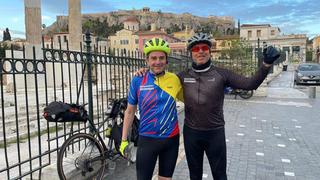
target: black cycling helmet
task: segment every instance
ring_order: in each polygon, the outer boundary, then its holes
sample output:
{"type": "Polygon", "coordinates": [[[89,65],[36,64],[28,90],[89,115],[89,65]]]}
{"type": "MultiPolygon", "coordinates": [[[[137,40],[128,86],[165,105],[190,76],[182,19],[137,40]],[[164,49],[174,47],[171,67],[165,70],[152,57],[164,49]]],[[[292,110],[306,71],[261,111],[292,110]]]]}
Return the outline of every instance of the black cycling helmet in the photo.
{"type": "Polygon", "coordinates": [[[210,36],[208,34],[204,33],[200,32],[202,33],[197,33],[188,40],[188,44],[187,49],[189,50],[195,45],[200,43],[204,43],[208,45],[211,49],[212,44],[210,36]]]}

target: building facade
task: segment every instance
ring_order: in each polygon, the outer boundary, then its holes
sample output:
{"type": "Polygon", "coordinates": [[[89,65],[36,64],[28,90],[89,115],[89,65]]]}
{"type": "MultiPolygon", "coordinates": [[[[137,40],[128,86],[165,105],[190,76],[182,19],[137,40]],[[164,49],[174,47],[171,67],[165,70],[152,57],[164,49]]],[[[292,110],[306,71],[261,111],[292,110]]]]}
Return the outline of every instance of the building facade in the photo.
{"type": "Polygon", "coordinates": [[[187,26],[186,29],[182,31],[176,32],[173,33],[173,35],[174,37],[179,39],[183,42],[185,42],[192,37],[195,33],[193,29],[189,29],[187,26]]]}
{"type": "Polygon", "coordinates": [[[185,51],[186,47],[185,43],[181,43],[180,44],[181,40],[172,36],[167,34],[164,30],[154,30],[150,31],[140,31],[136,33],[138,35],[139,39],[139,49],[142,53],[143,51],[144,45],[146,41],[151,39],[154,38],[161,38],[168,42],[172,50],[172,52],[180,52],[185,51]]]}
{"type": "Polygon", "coordinates": [[[221,53],[223,50],[230,49],[232,47],[232,43],[237,42],[241,39],[240,38],[239,35],[225,35],[227,36],[223,36],[214,38],[213,43],[213,45],[211,49],[211,55],[213,59],[219,59],[221,57],[221,53]]]}
{"type": "Polygon", "coordinates": [[[313,49],[313,58],[316,62],[320,63],[320,36],[315,36],[317,37],[314,37],[312,41],[313,49]]]}
{"type": "Polygon", "coordinates": [[[287,52],[289,61],[295,61],[304,62],[306,61],[307,39],[306,35],[304,34],[280,35],[280,28],[276,27],[273,27],[269,24],[242,24],[240,31],[240,38],[248,41],[250,45],[254,48],[261,48],[265,44],[274,46],[282,50],[287,52]]]}
{"type": "Polygon", "coordinates": [[[129,50],[131,52],[140,50],[139,49],[139,39],[137,34],[136,33],[138,30],[139,32],[139,21],[134,17],[129,17],[123,22],[124,26],[124,29],[121,30],[116,32],[115,35],[109,36],[110,44],[110,48],[113,49],[117,49],[122,53],[126,54],[129,50]]]}
{"type": "Polygon", "coordinates": [[[114,35],[113,36],[109,36],[110,44],[110,48],[113,49],[119,49],[120,53],[122,53],[126,54],[128,50],[129,51],[138,51],[139,47],[139,39],[135,32],[131,30],[125,29],[123,29],[119,31],[114,35]]]}
{"type": "MultiPolygon", "coordinates": [[[[61,46],[61,49],[66,50],[67,50],[68,45],[70,50],[70,34],[68,33],[55,33],[51,36],[53,37],[48,36],[44,36],[44,47],[49,48],[51,48],[51,44],[54,49],[59,49],[61,46]]],[[[109,47],[109,42],[105,39],[100,39],[97,37],[93,35],[91,37],[91,44],[90,44],[92,48],[96,48],[98,47],[105,48],[109,47]]],[[[74,43],[74,48],[79,49],[83,48],[82,49],[84,52],[86,49],[85,38],[85,34],[82,34],[81,38],[78,45],[76,46],[74,43]],[[82,43],[82,48],[81,46],[82,43]]]]}

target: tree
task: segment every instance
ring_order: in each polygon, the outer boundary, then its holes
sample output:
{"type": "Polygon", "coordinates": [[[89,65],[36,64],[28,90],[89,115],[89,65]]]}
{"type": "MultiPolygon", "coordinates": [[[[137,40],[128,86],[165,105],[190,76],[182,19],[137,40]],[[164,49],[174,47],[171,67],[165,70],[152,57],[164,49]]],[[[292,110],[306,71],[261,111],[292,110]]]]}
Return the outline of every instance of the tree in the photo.
{"type": "Polygon", "coordinates": [[[249,48],[250,49],[247,41],[243,40],[235,39],[237,40],[229,40],[222,43],[225,44],[226,48],[228,46],[230,47],[223,50],[221,51],[225,54],[231,59],[238,59],[236,60],[246,59],[252,56],[250,55],[252,54],[248,53],[249,48]]]}
{"type": "Polygon", "coordinates": [[[113,34],[118,31],[124,28],[122,23],[117,24],[113,24],[111,27],[108,23],[106,18],[102,21],[101,22],[98,18],[93,20],[90,19],[86,20],[83,24],[83,32],[85,32],[88,30],[93,33],[99,37],[107,38],[108,37],[112,34],[113,34]]]}
{"type": "Polygon", "coordinates": [[[8,44],[2,43],[0,43],[0,58],[6,57],[5,56],[5,50],[8,49],[9,49],[7,45],[8,44]]]}
{"type": "Polygon", "coordinates": [[[176,32],[178,32],[182,30],[177,24],[174,24],[174,25],[171,23],[169,28],[166,29],[166,32],[169,34],[176,32]]]}
{"type": "Polygon", "coordinates": [[[227,40],[223,42],[226,48],[221,51],[221,56],[225,59],[230,59],[232,62],[232,66],[237,65],[236,67],[240,68],[237,71],[241,73],[241,74],[248,75],[252,74],[255,70],[256,68],[255,64],[252,64],[252,47],[250,47],[248,42],[244,40],[236,39],[238,40],[227,40]]]}
{"type": "Polygon", "coordinates": [[[3,41],[11,41],[11,36],[8,28],[7,27],[5,31],[3,31],[3,41]]]}

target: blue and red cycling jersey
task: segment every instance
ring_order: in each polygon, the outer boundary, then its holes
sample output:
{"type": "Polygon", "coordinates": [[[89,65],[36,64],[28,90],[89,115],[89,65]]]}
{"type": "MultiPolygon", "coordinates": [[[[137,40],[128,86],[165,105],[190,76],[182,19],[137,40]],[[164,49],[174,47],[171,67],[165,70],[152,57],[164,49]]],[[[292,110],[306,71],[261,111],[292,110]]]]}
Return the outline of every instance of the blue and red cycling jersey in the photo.
{"type": "Polygon", "coordinates": [[[179,78],[175,74],[167,72],[160,76],[156,76],[149,71],[142,77],[134,77],[131,82],[128,97],[128,103],[132,105],[138,105],[140,116],[139,135],[157,138],[163,138],[172,137],[179,134],[178,118],[177,114],[176,105],[176,98],[182,99],[182,87],[179,78]]]}

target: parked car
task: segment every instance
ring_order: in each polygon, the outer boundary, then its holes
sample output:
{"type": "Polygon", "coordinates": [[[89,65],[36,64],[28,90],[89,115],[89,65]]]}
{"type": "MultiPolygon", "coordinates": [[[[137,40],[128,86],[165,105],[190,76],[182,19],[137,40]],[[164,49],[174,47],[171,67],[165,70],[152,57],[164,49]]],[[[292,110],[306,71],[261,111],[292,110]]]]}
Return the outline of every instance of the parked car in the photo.
{"type": "Polygon", "coordinates": [[[294,81],[296,85],[304,84],[309,85],[316,84],[320,84],[320,64],[312,63],[302,63],[304,64],[300,64],[295,71],[295,74],[294,81]]]}

